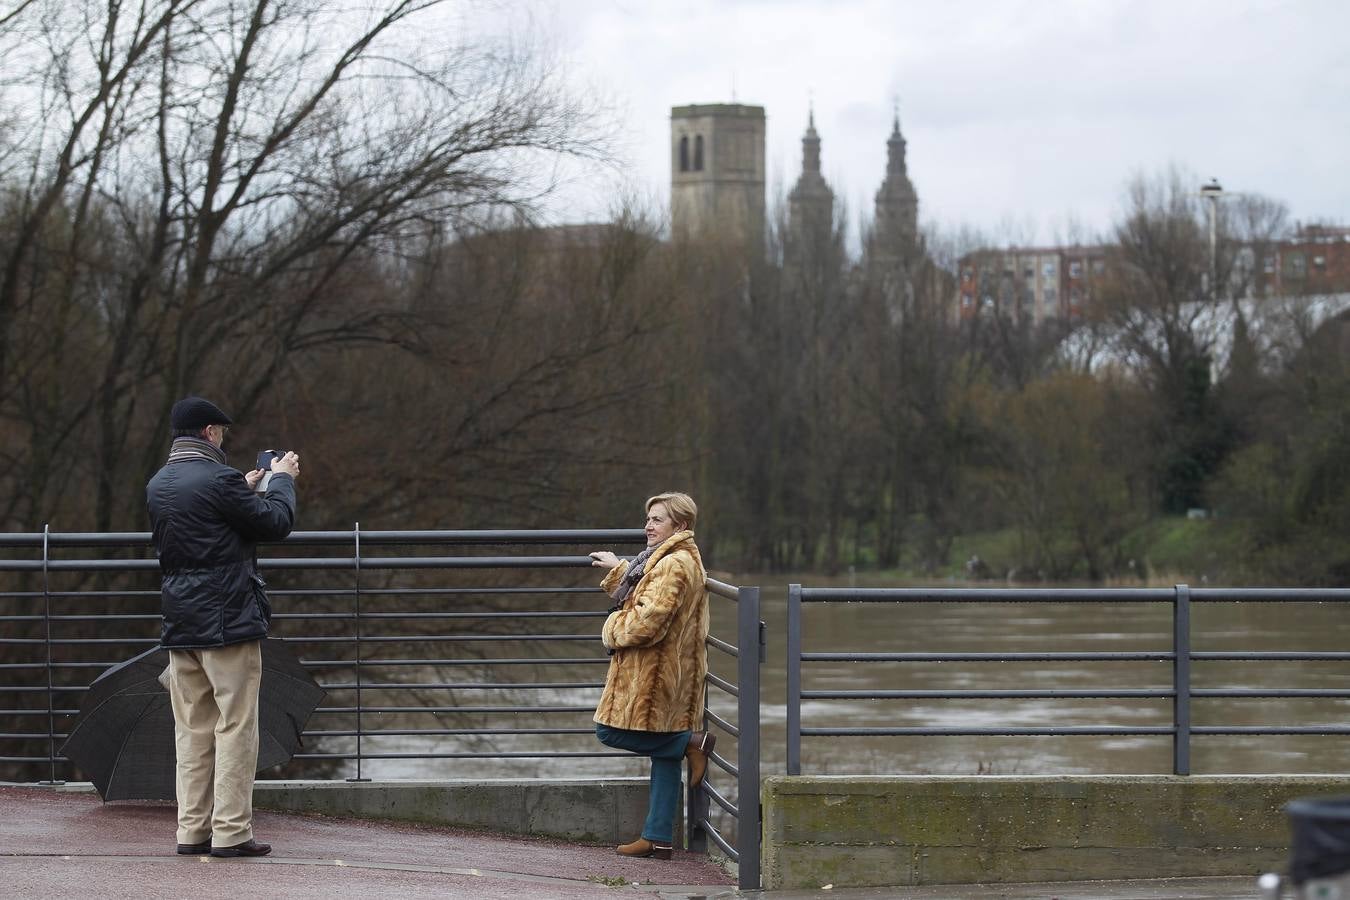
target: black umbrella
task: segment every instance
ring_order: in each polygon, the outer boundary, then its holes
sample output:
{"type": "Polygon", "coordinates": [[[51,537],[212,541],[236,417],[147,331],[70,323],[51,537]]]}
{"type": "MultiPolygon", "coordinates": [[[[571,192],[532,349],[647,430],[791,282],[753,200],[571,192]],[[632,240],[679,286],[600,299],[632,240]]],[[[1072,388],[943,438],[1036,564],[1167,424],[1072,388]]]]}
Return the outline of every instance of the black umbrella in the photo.
{"type": "MultiPolygon", "coordinates": [[[[91,779],[104,801],[128,799],[175,800],[175,758],[174,721],[169,693],[158,678],[169,663],[168,650],[155,648],[105,670],[85,692],[78,715],[61,751],[91,779]]],[[[259,771],[286,763],[300,747],[303,727],[325,693],[280,640],[266,639],[262,643],[262,674],[259,695],[259,771]]]]}

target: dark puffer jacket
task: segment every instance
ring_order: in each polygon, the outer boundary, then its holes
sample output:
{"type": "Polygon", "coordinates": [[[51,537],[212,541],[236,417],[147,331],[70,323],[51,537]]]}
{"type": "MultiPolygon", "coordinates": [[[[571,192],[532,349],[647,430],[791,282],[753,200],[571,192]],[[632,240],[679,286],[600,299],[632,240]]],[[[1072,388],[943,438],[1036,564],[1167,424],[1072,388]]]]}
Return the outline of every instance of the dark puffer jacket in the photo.
{"type": "Polygon", "coordinates": [[[296,506],[295,480],[288,474],[274,472],[265,496],[252,491],[239,471],[207,459],[187,459],[166,464],[147,484],[147,499],[154,541],[162,575],[162,646],[174,649],[215,648],[265,637],[271,612],[263,581],[256,572],[255,542],[284,539],[293,528],[296,506]]]}

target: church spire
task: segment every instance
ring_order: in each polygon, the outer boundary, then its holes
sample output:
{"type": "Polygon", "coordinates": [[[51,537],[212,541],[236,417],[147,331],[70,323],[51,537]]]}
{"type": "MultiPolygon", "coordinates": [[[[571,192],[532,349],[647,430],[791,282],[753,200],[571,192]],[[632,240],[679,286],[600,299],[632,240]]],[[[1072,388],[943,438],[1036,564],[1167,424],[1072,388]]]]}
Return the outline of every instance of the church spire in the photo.
{"type": "Polygon", "coordinates": [[[800,176],[789,194],[788,229],[785,251],[789,264],[799,264],[829,244],[832,227],[834,195],[821,173],[821,139],[814,123],[813,103],[809,107],[807,127],[802,139],[802,166],[800,176]]]}
{"type": "Polygon", "coordinates": [[[888,159],[887,172],[888,178],[896,176],[906,177],[906,142],[901,132],[899,116],[899,105],[897,100],[894,107],[893,130],[887,141],[888,149],[888,159]]]}
{"type": "Polygon", "coordinates": [[[809,106],[808,121],[808,127],[802,139],[803,155],[802,168],[803,174],[810,173],[819,175],[821,170],[820,163],[820,148],[821,142],[814,124],[814,111],[809,106]]]}
{"type": "Polygon", "coordinates": [[[875,260],[901,264],[913,254],[917,238],[917,194],[907,174],[906,159],[906,142],[901,131],[897,98],[894,111],[892,131],[887,141],[887,168],[885,177],[875,197],[875,224],[872,248],[875,260]]]}

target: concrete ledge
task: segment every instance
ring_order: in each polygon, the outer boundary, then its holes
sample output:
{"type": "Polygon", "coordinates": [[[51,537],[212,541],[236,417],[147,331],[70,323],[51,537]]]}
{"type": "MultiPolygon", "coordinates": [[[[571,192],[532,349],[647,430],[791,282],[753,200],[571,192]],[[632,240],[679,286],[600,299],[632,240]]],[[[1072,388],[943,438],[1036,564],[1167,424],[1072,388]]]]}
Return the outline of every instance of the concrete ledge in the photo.
{"type": "Polygon", "coordinates": [[[865,886],[1104,880],[1150,877],[1250,875],[1285,867],[1290,831],[1282,806],[1293,798],[1350,793],[1350,777],[1268,776],[927,777],[923,776],[824,777],[774,776],[763,784],[763,877],[765,889],[865,886]]]}
{"type": "Polygon", "coordinates": [[[603,780],[388,781],[353,783],[342,781],[256,781],[254,792],[254,807],[287,812],[310,812],[338,816],[400,820],[535,836],[548,836],[572,841],[616,844],[626,842],[639,835],[647,814],[648,778],[623,778],[603,780]]]}

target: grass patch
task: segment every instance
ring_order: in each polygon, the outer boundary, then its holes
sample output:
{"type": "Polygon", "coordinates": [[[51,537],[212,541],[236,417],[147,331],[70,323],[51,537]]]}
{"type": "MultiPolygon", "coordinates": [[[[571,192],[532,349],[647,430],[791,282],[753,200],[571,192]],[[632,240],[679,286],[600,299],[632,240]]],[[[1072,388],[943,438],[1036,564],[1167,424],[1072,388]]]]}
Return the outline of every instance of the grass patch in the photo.
{"type": "Polygon", "coordinates": [[[1135,576],[1147,583],[1216,583],[1224,580],[1240,560],[1240,537],[1233,528],[1213,519],[1191,519],[1175,516],[1153,520],[1130,533],[1122,543],[1124,554],[1135,562],[1135,576]]]}
{"type": "MultiPolygon", "coordinates": [[[[1105,569],[1098,584],[1113,586],[1170,586],[1175,583],[1220,585],[1243,579],[1248,543],[1241,522],[1225,519],[1189,519],[1181,515],[1155,518],[1127,533],[1116,548],[1107,548],[1100,560],[1105,569]]],[[[1022,538],[1016,526],[999,529],[958,535],[952,539],[947,559],[931,573],[924,572],[913,540],[903,547],[899,565],[884,569],[875,568],[872,553],[856,557],[846,555],[841,570],[827,576],[840,584],[911,586],[936,585],[946,582],[972,582],[1030,584],[1048,578],[1060,583],[1087,583],[1086,565],[1069,543],[1055,546],[1058,561],[1069,564],[1069,571],[1055,575],[1036,572],[1024,557],[1022,538]],[[968,571],[967,562],[978,556],[981,566],[968,571]]],[[[798,570],[807,581],[823,573],[809,569],[798,570]]]]}
{"type": "MultiPolygon", "coordinates": [[[[1241,537],[1231,522],[1175,516],[1155,519],[1130,532],[1120,543],[1120,569],[1106,573],[1105,583],[1125,585],[1218,584],[1231,577],[1241,559],[1241,537]]],[[[1016,571],[1023,565],[1021,540],[1017,529],[1011,528],[965,534],[954,537],[947,562],[931,575],[921,574],[915,562],[907,559],[896,569],[876,574],[901,583],[932,583],[937,580],[972,581],[966,562],[977,556],[983,565],[983,574],[973,580],[1002,580],[1014,573],[1014,581],[1035,580],[1032,572],[1023,571],[1019,578],[1016,571]]]]}
{"type": "Polygon", "coordinates": [[[959,578],[966,578],[966,562],[977,556],[990,571],[992,577],[1004,577],[1008,570],[1016,566],[1021,548],[1018,530],[1012,527],[998,530],[958,536],[953,540],[946,574],[959,578]]]}

